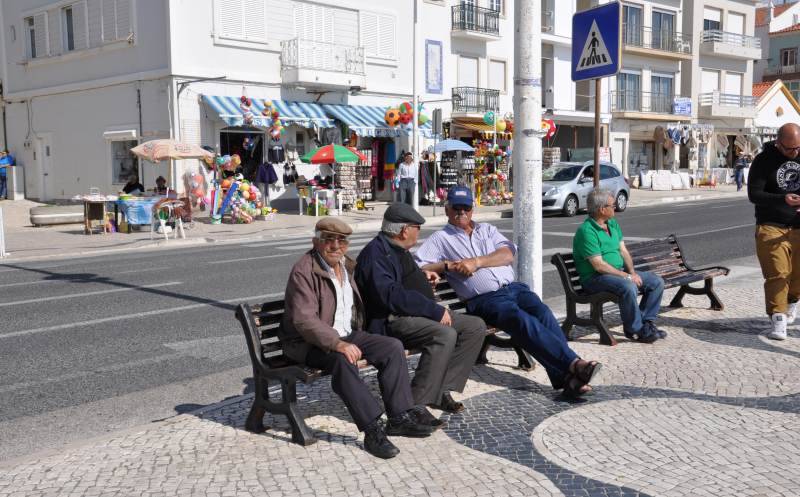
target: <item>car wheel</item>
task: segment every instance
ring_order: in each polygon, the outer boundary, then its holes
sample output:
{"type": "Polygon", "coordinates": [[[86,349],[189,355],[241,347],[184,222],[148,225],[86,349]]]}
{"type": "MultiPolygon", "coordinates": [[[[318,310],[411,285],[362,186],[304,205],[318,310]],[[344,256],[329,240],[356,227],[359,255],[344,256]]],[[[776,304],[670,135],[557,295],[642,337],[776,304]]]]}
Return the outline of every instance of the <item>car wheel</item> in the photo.
{"type": "Polygon", "coordinates": [[[566,199],[562,211],[563,215],[567,217],[572,217],[576,215],[578,211],[578,201],[577,197],[573,195],[569,195],[566,199]]]}
{"type": "Polygon", "coordinates": [[[627,204],[627,196],[624,191],[620,191],[616,197],[616,206],[615,208],[616,212],[622,212],[626,210],[627,204]]]}

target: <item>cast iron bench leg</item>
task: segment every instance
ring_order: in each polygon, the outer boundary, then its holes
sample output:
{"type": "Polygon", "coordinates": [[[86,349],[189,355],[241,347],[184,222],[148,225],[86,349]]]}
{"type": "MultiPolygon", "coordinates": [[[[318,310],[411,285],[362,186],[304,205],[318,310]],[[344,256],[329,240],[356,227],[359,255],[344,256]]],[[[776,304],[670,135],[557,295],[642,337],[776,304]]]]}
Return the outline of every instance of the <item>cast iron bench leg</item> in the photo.
{"type": "Polygon", "coordinates": [[[527,371],[531,371],[535,368],[535,364],[534,360],[530,354],[519,346],[514,345],[514,349],[518,357],[518,368],[527,371]]]}
{"type": "Polygon", "coordinates": [[[485,339],[482,347],[480,352],[477,357],[475,364],[481,365],[485,365],[489,363],[487,355],[489,349],[491,345],[489,338],[489,334],[485,339]]]}
{"type": "Polygon", "coordinates": [[[721,311],[724,309],[724,306],[713,289],[713,278],[705,280],[704,290],[710,301],[712,310],[721,311]]]}
{"type": "Polygon", "coordinates": [[[600,339],[599,343],[602,345],[616,346],[617,342],[609,330],[607,325],[603,319],[603,302],[591,303],[591,320],[597,328],[600,334],[600,339]]]}
{"type": "Polygon", "coordinates": [[[255,378],[255,394],[251,408],[245,423],[245,429],[252,433],[262,433],[268,429],[263,423],[263,418],[266,412],[266,407],[269,400],[268,393],[269,382],[257,376],[255,378]]]}
{"type": "Polygon", "coordinates": [[[679,308],[683,307],[682,300],[686,294],[688,289],[690,289],[689,285],[681,286],[679,290],[670,302],[669,306],[675,308],[679,308]]]}
{"type": "Polygon", "coordinates": [[[565,336],[566,340],[570,341],[572,340],[570,332],[573,326],[576,321],[576,303],[572,300],[567,297],[567,301],[566,305],[567,311],[567,315],[564,321],[561,325],[561,328],[565,336]]]}
{"type": "Polygon", "coordinates": [[[296,388],[296,381],[292,379],[282,381],[282,397],[285,407],[285,414],[292,427],[292,441],[297,444],[304,446],[308,446],[317,442],[312,432],[305,422],[302,414],[297,405],[296,388]]]}

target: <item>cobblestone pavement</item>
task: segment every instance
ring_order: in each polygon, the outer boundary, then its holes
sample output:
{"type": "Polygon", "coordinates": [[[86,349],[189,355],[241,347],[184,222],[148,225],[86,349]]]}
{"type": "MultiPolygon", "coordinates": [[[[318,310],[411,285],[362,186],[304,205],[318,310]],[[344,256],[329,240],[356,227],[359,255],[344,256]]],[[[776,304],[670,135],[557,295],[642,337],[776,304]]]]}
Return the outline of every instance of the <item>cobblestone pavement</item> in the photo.
{"type": "MultiPolygon", "coordinates": [[[[600,360],[605,365],[596,382],[595,393],[582,402],[566,402],[549,388],[542,368],[527,373],[513,368],[514,352],[492,351],[489,365],[476,367],[463,395],[466,411],[448,417],[448,426],[427,440],[394,438],[402,453],[390,461],[377,460],[362,450],[362,440],[341,403],[323,381],[299,389],[301,405],[320,441],[306,449],[291,443],[288,425],[283,418],[266,416],[271,429],[257,436],[242,429],[253,395],[237,397],[217,405],[52,453],[0,464],[0,496],[130,496],[134,495],[275,496],[429,495],[434,496],[797,496],[800,488],[800,330],[790,326],[790,338],[783,342],[767,341],[760,277],[751,273],[745,277],[723,279],[717,290],[727,309],[721,313],[700,308],[708,303],[700,297],[686,297],[687,308],[665,310],[660,324],[670,336],[650,346],[626,341],[616,325],[621,344],[614,348],[597,345],[597,335],[586,329],[572,344],[583,357],[600,360]]],[[[365,372],[377,394],[374,371],[365,372]]]]}

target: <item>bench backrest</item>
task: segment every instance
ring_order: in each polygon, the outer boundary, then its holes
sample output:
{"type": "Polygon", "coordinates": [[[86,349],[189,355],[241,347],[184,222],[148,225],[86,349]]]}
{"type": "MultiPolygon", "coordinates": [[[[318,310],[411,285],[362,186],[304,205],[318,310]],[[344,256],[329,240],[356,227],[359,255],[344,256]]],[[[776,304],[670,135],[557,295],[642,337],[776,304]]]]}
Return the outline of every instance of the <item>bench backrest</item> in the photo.
{"type": "MultiPolygon", "coordinates": [[[[673,234],[665,238],[625,244],[633,260],[635,269],[639,271],[649,271],[661,276],[665,280],[688,271],[675,235],[673,234]]],[[[552,256],[551,263],[556,266],[567,293],[575,295],[583,293],[582,287],[572,253],[557,253],[552,256]]]]}
{"type": "MultiPolygon", "coordinates": [[[[254,367],[267,368],[273,368],[282,367],[294,364],[292,360],[283,355],[283,348],[277,334],[285,311],[285,300],[275,300],[261,304],[251,305],[244,303],[237,306],[236,316],[242,325],[246,339],[251,360],[254,367]]],[[[448,307],[455,312],[463,312],[465,304],[461,302],[447,281],[442,279],[435,289],[435,295],[439,303],[448,307]]]]}

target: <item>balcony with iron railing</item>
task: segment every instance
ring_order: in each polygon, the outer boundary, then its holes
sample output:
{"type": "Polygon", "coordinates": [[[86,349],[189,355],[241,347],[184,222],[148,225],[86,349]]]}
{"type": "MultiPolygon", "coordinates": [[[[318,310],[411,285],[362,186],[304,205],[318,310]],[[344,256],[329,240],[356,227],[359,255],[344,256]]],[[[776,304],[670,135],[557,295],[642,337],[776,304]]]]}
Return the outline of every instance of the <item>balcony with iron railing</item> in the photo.
{"type": "Polygon", "coordinates": [[[745,60],[755,60],[760,59],[762,54],[761,47],[761,40],[757,37],[717,30],[706,30],[701,33],[700,44],[700,52],[707,55],[720,56],[745,60]]]}
{"type": "Polygon", "coordinates": [[[358,87],[362,89],[366,87],[365,53],[363,47],[352,46],[301,39],[289,39],[281,42],[281,68],[282,80],[284,84],[306,85],[318,87],[341,88],[358,87]]]}
{"type": "Polygon", "coordinates": [[[451,6],[451,29],[453,35],[462,37],[493,40],[499,38],[499,23],[500,13],[494,10],[467,4],[460,4],[451,6]]]}
{"type": "Polygon", "coordinates": [[[752,96],[716,92],[702,93],[698,95],[699,108],[698,113],[698,117],[723,118],[740,118],[745,119],[755,117],[755,111],[756,99],[752,96]]]}
{"type": "Polygon", "coordinates": [[[800,64],[785,64],[783,65],[767,67],[764,71],[765,80],[772,80],[780,78],[787,79],[800,79],[800,64]]]}
{"type": "Polygon", "coordinates": [[[489,111],[497,111],[499,108],[499,90],[473,87],[452,87],[452,112],[462,114],[482,114],[489,111]]]}
{"type": "Polygon", "coordinates": [[[634,26],[623,23],[623,45],[627,52],[645,55],[657,55],[669,58],[690,60],[692,56],[691,37],[668,29],[654,30],[650,27],[634,26]]]}
{"type": "Polygon", "coordinates": [[[646,92],[631,90],[617,90],[611,92],[611,111],[615,114],[623,114],[618,117],[641,118],[645,119],[650,118],[658,119],[662,116],[669,115],[674,119],[678,120],[683,119],[689,120],[691,116],[676,113],[675,104],[675,96],[671,94],[646,92]]]}

